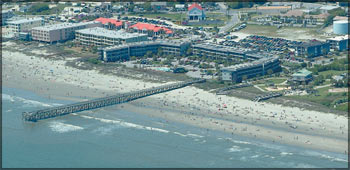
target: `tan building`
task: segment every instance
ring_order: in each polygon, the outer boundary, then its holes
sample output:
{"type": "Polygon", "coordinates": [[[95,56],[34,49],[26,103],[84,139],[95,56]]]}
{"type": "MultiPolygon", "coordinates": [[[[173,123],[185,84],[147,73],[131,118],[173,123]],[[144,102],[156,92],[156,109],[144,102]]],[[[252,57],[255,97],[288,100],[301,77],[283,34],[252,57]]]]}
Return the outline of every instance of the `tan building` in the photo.
{"type": "Polygon", "coordinates": [[[36,27],[32,29],[32,39],[34,40],[46,42],[50,43],[57,42],[61,42],[73,39],[75,38],[75,31],[78,30],[88,28],[96,27],[100,27],[103,25],[99,22],[95,21],[90,21],[92,22],[74,23],[67,23],[51,25],[39,27],[36,27]]]}
{"type": "Polygon", "coordinates": [[[120,30],[119,31],[113,30],[109,30],[105,28],[97,27],[93,27],[95,28],[90,28],[79,30],[75,32],[75,40],[79,43],[83,45],[96,46],[105,46],[118,45],[128,43],[145,41],[149,40],[147,34],[134,33],[130,33],[120,30]]]}
{"type": "Polygon", "coordinates": [[[45,25],[44,24],[44,20],[41,18],[24,18],[26,19],[15,20],[7,22],[10,32],[11,32],[15,35],[17,35],[21,32],[30,32],[32,28],[45,25]]]}

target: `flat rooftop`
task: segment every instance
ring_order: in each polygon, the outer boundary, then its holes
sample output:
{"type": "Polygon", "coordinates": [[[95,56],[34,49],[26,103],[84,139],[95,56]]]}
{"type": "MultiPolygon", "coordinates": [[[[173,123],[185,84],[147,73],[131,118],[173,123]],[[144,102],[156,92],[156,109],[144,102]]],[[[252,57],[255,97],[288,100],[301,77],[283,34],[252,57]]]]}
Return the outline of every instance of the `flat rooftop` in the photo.
{"type": "Polygon", "coordinates": [[[311,74],[312,74],[312,72],[308,70],[304,69],[303,69],[301,70],[300,70],[293,74],[292,76],[300,76],[305,77],[311,74]]]}
{"type": "Polygon", "coordinates": [[[92,24],[97,23],[101,23],[96,21],[95,21],[91,21],[89,22],[73,23],[63,23],[59,24],[49,25],[38,27],[33,28],[33,29],[45,31],[57,30],[62,29],[75,27],[80,26],[92,24]]]}
{"type": "Polygon", "coordinates": [[[248,63],[246,63],[235,65],[228,67],[222,68],[222,70],[235,71],[239,70],[240,69],[244,69],[256,66],[261,64],[266,63],[272,62],[278,59],[278,57],[276,56],[272,57],[265,57],[258,60],[253,61],[248,63]]]}
{"type": "Polygon", "coordinates": [[[117,31],[113,30],[109,30],[105,28],[99,27],[94,27],[92,28],[82,29],[75,32],[79,32],[79,33],[92,35],[106,37],[110,38],[123,39],[133,38],[143,36],[147,36],[146,34],[136,33],[129,33],[125,31],[119,30],[117,31]]]}
{"type": "Polygon", "coordinates": [[[193,47],[198,48],[202,48],[210,50],[218,51],[223,52],[231,52],[238,53],[244,55],[242,54],[247,54],[245,53],[252,51],[249,49],[244,49],[235,47],[231,47],[227,46],[214,44],[210,43],[203,43],[201,44],[197,44],[193,45],[193,47]]]}
{"type": "Polygon", "coordinates": [[[159,40],[155,41],[150,41],[136,42],[120,45],[111,46],[102,48],[100,48],[106,51],[111,51],[120,49],[130,47],[144,45],[172,45],[181,46],[179,45],[186,43],[190,43],[186,41],[174,40],[166,41],[159,40]]]}
{"type": "Polygon", "coordinates": [[[9,20],[8,24],[20,24],[32,22],[39,21],[43,21],[43,19],[41,18],[24,18],[22,19],[10,21],[9,20]]]}
{"type": "Polygon", "coordinates": [[[300,44],[296,46],[303,47],[309,47],[322,45],[326,43],[327,42],[324,42],[316,40],[311,40],[307,42],[303,42],[300,44]]]}
{"type": "Polygon", "coordinates": [[[328,40],[332,40],[337,41],[344,40],[348,39],[349,41],[349,35],[345,35],[343,36],[339,36],[331,38],[326,39],[328,40]]]}

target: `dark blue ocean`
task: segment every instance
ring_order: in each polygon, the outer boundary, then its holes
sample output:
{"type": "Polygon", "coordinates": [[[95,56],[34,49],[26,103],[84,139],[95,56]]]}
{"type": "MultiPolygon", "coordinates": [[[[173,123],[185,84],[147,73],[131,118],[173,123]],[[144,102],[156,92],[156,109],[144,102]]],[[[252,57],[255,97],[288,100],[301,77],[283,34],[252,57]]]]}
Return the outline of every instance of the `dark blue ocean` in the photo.
{"type": "Polygon", "coordinates": [[[211,131],[174,122],[167,122],[162,119],[126,111],[119,107],[113,106],[102,109],[54,118],[32,123],[24,122],[21,118],[22,112],[70,103],[70,101],[62,101],[45,98],[28,91],[3,87],[2,102],[2,163],[4,168],[20,168],[24,167],[37,168],[58,168],[75,167],[79,168],[140,167],[228,167],[237,168],[242,167],[257,168],[261,167],[270,168],[344,168],[348,166],[348,155],[312,150],[285,145],[281,145],[241,137],[216,131],[211,131]]]}

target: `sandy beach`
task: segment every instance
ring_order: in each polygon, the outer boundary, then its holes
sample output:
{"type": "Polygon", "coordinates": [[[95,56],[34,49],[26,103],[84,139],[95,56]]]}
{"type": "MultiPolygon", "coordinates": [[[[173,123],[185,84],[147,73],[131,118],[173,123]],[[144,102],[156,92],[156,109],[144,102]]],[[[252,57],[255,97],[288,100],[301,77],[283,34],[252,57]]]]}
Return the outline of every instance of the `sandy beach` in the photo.
{"type": "MultiPolygon", "coordinates": [[[[263,102],[259,103],[248,100],[225,96],[219,96],[203,90],[190,86],[184,88],[136,100],[129,103],[123,104],[124,108],[131,111],[156,117],[160,117],[170,121],[175,121],[200,127],[210,130],[217,130],[224,131],[230,134],[262,139],[274,142],[346,154],[348,153],[348,118],[344,116],[300,109],[295,107],[288,107],[263,102]]],[[[129,79],[112,75],[107,75],[101,74],[94,70],[81,70],[64,65],[67,60],[51,60],[33,56],[28,56],[21,52],[12,52],[5,50],[16,45],[12,42],[5,42],[3,45],[2,55],[3,67],[2,73],[3,85],[7,87],[14,87],[29,90],[44,96],[59,99],[75,101],[81,101],[99,97],[137,90],[162,85],[161,83],[155,83],[145,82],[141,80],[129,79]]],[[[45,54],[44,50],[41,54],[45,54]]]]}

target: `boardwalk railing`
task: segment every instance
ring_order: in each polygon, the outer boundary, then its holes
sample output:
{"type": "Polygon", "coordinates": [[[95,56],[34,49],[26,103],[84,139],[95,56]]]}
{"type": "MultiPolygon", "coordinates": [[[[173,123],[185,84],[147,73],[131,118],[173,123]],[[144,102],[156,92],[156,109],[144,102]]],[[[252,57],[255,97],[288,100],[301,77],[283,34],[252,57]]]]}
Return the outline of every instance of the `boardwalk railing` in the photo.
{"type": "Polygon", "coordinates": [[[273,92],[272,92],[265,95],[261,96],[257,96],[251,101],[261,102],[259,101],[265,100],[276,97],[279,97],[283,95],[281,93],[273,92]]]}
{"type": "Polygon", "coordinates": [[[169,91],[184,87],[196,83],[200,83],[205,82],[205,79],[196,79],[194,80],[166,85],[164,85],[157,87],[149,88],[137,91],[124,93],[112,96],[105,97],[77,103],[71,104],[39,110],[32,112],[23,112],[22,116],[24,120],[36,122],[38,120],[50,118],[87,110],[95,109],[107,106],[123,103],[140,98],[152,95],[169,91]]]}

